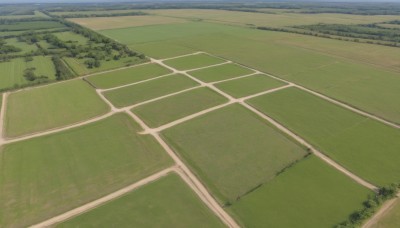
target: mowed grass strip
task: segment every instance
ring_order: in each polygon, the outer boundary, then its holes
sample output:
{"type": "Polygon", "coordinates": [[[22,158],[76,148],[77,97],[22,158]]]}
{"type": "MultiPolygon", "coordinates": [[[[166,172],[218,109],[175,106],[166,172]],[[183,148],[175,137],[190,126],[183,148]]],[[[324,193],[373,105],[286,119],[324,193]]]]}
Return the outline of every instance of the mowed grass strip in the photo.
{"type": "Polygon", "coordinates": [[[224,92],[236,98],[238,98],[253,95],[261,92],[280,87],[286,85],[286,83],[277,80],[267,76],[263,74],[259,74],[247,77],[229,81],[215,84],[215,86],[224,92]]]}
{"type": "Polygon", "coordinates": [[[0,176],[0,207],[2,211],[0,215],[0,227],[24,227],[42,221],[108,194],[133,183],[162,169],[173,164],[162,148],[151,136],[139,135],[137,132],[142,130],[127,114],[118,114],[104,120],[59,133],[3,146],[1,150],[0,165],[2,172],[0,176]]]}
{"type": "Polygon", "coordinates": [[[131,110],[140,117],[151,127],[157,127],[192,114],[196,113],[211,107],[216,106],[228,101],[228,100],[215,92],[207,88],[203,87],[160,100],[139,106],[131,110]]]}
{"type": "Polygon", "coordinates": [[[96,93],[92,87],[88,84],[81,80],[74,80],[38,88],[11,93],[8,97],[5,119],[5,132],[7,137],[14,137],[55,128],[64,126],[86,120],[106,113],[110,109],[96,93]]]}
{"type": "Polygon", "coordinates": [[[196,86],[199,84],[184,75],[176,74],[173,75],[146,82],[114,90],[103,92],[106,98],[111,101],[111,103],[117,107],[124,107],[136,104],[141,102],[159,97],[172,93],[176,92],[196,86]]]}
{"type": "Polygon", "coordinates": [[[231,210],[239,217],[246,227],[307,227],[311,228],[332,227],[346,220],[351,213],[362,208],[362,204],[372,192],[360,185],[314,156],[312,155],[289,168],[270,182],[262,186],[233,204],[231,210]]]}
{"type": "Polygon", "coordinates": [[[202,54],[199,54],[183,57],[168,60],[164,61],[164,63],[176,69],[181,70],[187,70],[199,68],[208,66],[222,63],[227,61],[222,59],[205,54],[201,53],[202,54]]]}
{"type": "Polygon", "coordinates": [[[204,82],[211,82],[223,80],[237,77],[253,73],[255,72],[251,70],[240,66],[236,64],[228,63],[230,64],[226,64],[214,67],[199,70],[190,72],[191,75],[204,82]]]}
{"type": "Polygon", "coordinates": [[[119,198],[106,204],[58,225],[57,227],[183,227],[225,227],[222,223],[203,203],[178,175],[173,173],[154,182],[150,183],[119,198]]]}
{"type": "Polygon", "coordinates": [[[92,84],[98,88],[102,89],[106,89],[115,87],[127,84],[133,83],[163,75],[171,73],[171,71],[157,64],[147,64],[143,65],[126,69],[115,71],[108,73],[100,74],[88,77],[87,80],[92,84]]]}
{"type": "Polygon", "coordinates": [[[259,185],[269,181],[274,178],[276,174],[289,165],[307,154],[305,150],[284,136],[277,130],[271,127],[263,120],[240,105],[232,105],[209,113],[192,120],[165,130],[163,134],[174,150],[182,156],[220,200],[223,204],[234,201],[259,185]]]}
{"type": "Polygon", "coordinates": [[[253,106],[275,119],[305,139],[332,158],[356,174],[373,183],[381,186],[395,182],[397,183],[400,179],[400,139],[400,131],[391,127],[357,114],[351,111],[335,105],[313,95],[296,88],[290,88],[255,98],[247,101],[253,106]]]}

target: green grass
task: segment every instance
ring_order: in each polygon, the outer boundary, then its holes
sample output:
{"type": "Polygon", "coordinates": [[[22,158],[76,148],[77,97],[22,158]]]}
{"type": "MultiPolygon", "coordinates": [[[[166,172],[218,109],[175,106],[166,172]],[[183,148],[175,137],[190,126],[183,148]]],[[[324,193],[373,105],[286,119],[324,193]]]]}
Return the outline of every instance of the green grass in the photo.
{"type": "Polygon", "coordinates": [[[372,225],[371,227],[374,228],[396,228],[400,226],[400,200],[398,199],[397,199],[393,207],[388,210],[377,222],[377,223],[372,225]]]}
{"type": "Polygon", "coordinates": [[[135,104],[169,94],[193,87],[197,85],[197,83],[187,77],[183,75],[176,74],[158,79],[114,90],[104,92],[105,97],[109,100],[117,107],[124,107],[135,104]]]}
{"type": "Polygon", "coordinates": [[[131,110],[140,117],[151,127],[157,127],[192,114],[199,112],[205,109],[213,107],[228,101],[227,99],[223,97],[211,90],[207,88],[199,88],[187,92],[170,97],[143,105],[137,107],[131,110]]]}
{"type": "Polygon", "coordinates": [[[148,64],[139,66],[127,69],[125,69],[108,73],[96,75],[86,78],[92,84],[98,88],[105,89],[111,88],[127,84],[133,83],[152,78],[170,73],[171,71],[157,64],[148,64]]]}
{"type": "Polygon", "coordinates": [[[86,45],[89,40],[85,37],[76,33],[68,31],[64,32],[56,33],[52,33],[61,40],[65,42],[70,42],[73,44],[82,45],[86,45]]]}
{"type": "Polygon", "coordinates": [[[31,67],[36,67],[35,74],[39,76],[44,75],[48,77],[50,81],[55,80],[55,69],[50,57],[36,56],[33,61],[25,62],[24,58],[17,58],[13,59],[8,62],[4,62],[0,63],[0,72],[2,72],[0,76],[0,89],[7,89],[12,88],[15,86],[21,86],[30,84],[30,82],[26,80],[23,76],[24,70],[31,67]]]}
{"type": "Polygon", "coordinates": [[[190,54],[196,51],[188,47],[181,46],[172,42],[171,43],[165,42],[167,43],[155,43],[151,42],[149,43],[139,44],[129,45],[128,47],[134,50],[140,50],[145,49],[146,51],[146,55],[151,57],[160,59],[167,58],[175,57],[177,56],[190,54]]]}
{"type": "Polygon", "coordinates": [[[221,221],[200,201],[197,195],[175,174],[171,174],[154,182],[146,185],[106,204],[86,213],[76,217],[59,225],[58,227],[153,227],[225,227],[221,221]]]}
{"type": "Polygon", "coordinates": [[[0,206],[3,210],[0,214],[0,227],[24,227],[42,221],[96,199],[131,184],[172,164],[169,158],[162,148],[151,136],[139,135],[140,128],[127,114],[118,114],[104,120],[59,133],[3,146],[1,152],[0,165],[2,172],[0,179],[0,206]]]}
{"type": "Polygon", "coordinates": [[[262,74],[258,74],[253,76],[248,77],[215,84],[216,87],[221,90],[236,98],[244,97],[255,94],[285,85],[286,83],[277,80],[262,74]]]}
{"type": "Polygon", "coordinates": [[[0,25],[0,30],[14,31],[27,30],[34,30],[43,29],[60,28],[65,27],[64,25],[58,22],[54,21],[25,21],[23,22],[15,22],[8,24],[4,24],[0,25]]]}
{"type": "Polygon", "coordinates": [[[70,81],[33,89],[21,91],[13,93],[8,96],[5,120],[5,132],[7,137],[13,137],[46,130],[63,126],[85,120],[106,113],[109,108],[88,84],[80,80],[70,81]]]}
{"type": "Polygon", "coordinates": [[[400,161],[400,131],[398,130],[357,114],[353,112],[335,105],[313,95],[296,88],[289,88],[284,90],[254,98],[248,101],[252,105],[286,126],[347,168],[358,175],[374,183],[382,186],[391,183],[400,181],[400,166],[398,165],[400,161]]]}
{"type": "Polygon", "coordinates": [[[19,54],[23,54],[32,52],[37,50],[37,46],[34,44],[28,44],[24,42],[20,42],[16,39],[18,38],[10,38],[5,40],[7,45],[11,45],[18,48],[22,49],[20,50],[22,51],[16,53],[19,54]]]}
{"type": "Polygon", "coordinates": [[[199,54],[195,55],[168,60],[164,61],[164,63],[176,69],[181,70],[188,70],[203,67],[221,63],[225,62],[224,61],[224,60],[204,54],[199,54]]]}
{"type": "Polygon", "coordinates": [[[362,204],[372,192],[358,184],[330,166],[324,163],[314,156],[310,156],[291,167],[270,182],[262,186],[253,192],[242,198],[231,207],[231,210],[241,219],[245,226],[250,227],[307,227],[309,228],[332,227],[346,220],[349,215],[355,211],[362,208],[362,204]]]}
{"type": "Polygon", "coordinates": [[[178,153],[184,158],[206,184],[223,203],[235,201],[239,197],[258,186],[273,179],[277,173],[298,159],[301,159],[307,152],[270,126],[263,120],[259,119],[256,115],[239,105],[231,105],[226,107],[204,115],[200,117],[165,130],[163,135],[174,149],[178,153]]]}
{"type": "Polygon", "coordinates": [[[251,70],[240,66],[235,64],[225,64],[223,65],[222,65],[210,68],[203,69],[191,72],[189,73],[193,76],[202,81],[207,82],[213,82],[228,79],[237,77],[253,73],[255,72],[251,70]]]}

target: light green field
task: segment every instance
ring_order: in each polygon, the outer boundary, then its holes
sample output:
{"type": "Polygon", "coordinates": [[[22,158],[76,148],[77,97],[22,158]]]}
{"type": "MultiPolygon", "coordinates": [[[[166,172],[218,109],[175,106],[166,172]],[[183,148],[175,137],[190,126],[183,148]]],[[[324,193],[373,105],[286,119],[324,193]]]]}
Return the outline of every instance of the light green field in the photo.
{"type": "Polygon", "coordinates": [[[247,69],[235,64],[226,64],[218,66],[190,72],[191,75],[204,82],[212,82],[233,78],[249,74],[254,73],[254,71],[247,69]]]}
{"type": "Polygon", "coordinates": [[[134,67],[132,68],[120,70],[108,73],[95,75],[87,78],[89,82],[98,88],[104,89],[111,88],[127,84],[133,83],[152,78],[170,73],[171,71],[157,64],[146,64],[146,65],[134,67]]]}
{"type": "Polygon", "coordinates": [[[5,40],[7,45],[11,45],[21,49],[21,51],[17,53],[19,54],[23,54],[32,52],[37,50],[37,46],[34,44],[28,44],[24,42],[20,42],[16,39],[18,38],[10,38],[5,40]]]}
{"type": "Polygon", "coordinates": [[[398,199],[397,199],[393,207],[389,209],[389,211],[384,214],[377,222],[377,223],[372,225],[371,227],[374,228],[396,228],[400,226],[400,200],[398,199]]]}
{"type": "Polygon", "coordinates": [[[176,74],[147,82],[118,89],[104,92],[106,98],[111,101],[111,103],[117,107],[124,107],[135,104],[169,94],[193,87],[199,84],[187,77],[183,75],[176,74]]]}
{"type": "Polygon", "coordinates": [[[1,152],[0,165],[2,172],[0,179],[0,206],[3,210],[0,214],[0,227],[24,227],[42,221],[108,194],[133,183],[160,170],[169,166],[172,162],[162,148],[151,136],[139,135],[140,128],[127,114],[119,114],[92,124],[55,134],[3,146],[1,152]]]}
{"type": "Polygon", "coordinates": [[[153,227],[180,227],[184,228],[189,227],[225,227],[219,219],[202,203],[191,189],[175,174],[169,174],[168,176],[146,185],[100,207],[71,219],[59,225],[58,227],[153,227]]]}
{"type": "Polygon", "coordinates": [[[135,113],[151,127],[157,127],[173,121],[184,117],[218,105],[228,101],[228,100],[220,95],[209,89],[203,87],[170,97],[143,105],[137,107],[131,110],[135,113]]]}
{"type": "Polygon", "coordinates": [[[52,33],[61,40],[66,42],[70,42],[73,44],[82,45],[86,45],[88,41],[89,40],[85,37],[76,33],[68,31],[64,32],[56,33],[52,33]]]}
{"type": "Polygon", "coordinates": [[[30,31],[42,29],[62,28],[66,26],[56,21],[21,21],[19,22],[15,22],[11,23],[3,24],[0,25],[0,30],[15,31],[19,31],[23,30],[30,31]]]}
{"type": "Polygon", "coordinates": [[[260,119],[256,115],[239,105],[231,105],[226,107],[165,130],[163,134],[174,150],[186,160],[197,175],[201,178],[220,200],[224,204],[228,202],[233,202],[259,185],[271,181],[276,174],[295,161],[306,155],[306,151],[260,119]]]}
{"type": "Polygon", "coordinates": [[[270,182],[264,185],[242,198],[230,208],[242,221],[246,227],[306,227],[311,228],[332,227],[346,220],[351,213],[362,208],[362,202],[367,200],[367,196],[372,192],[358,184],[338,171],[337,171],[314,156],[310,156],[291,167],[270,182]]]}
{"type": "Polygon", "coordinates": [[[255,94],[285,85],[286,83],[276,80],[263,74],[257,74],[257,75],[229,81],[215,84],[216,87],[234,97],[237,98],[243,97],[255,94]]]}
{"type": "Polygon", "coordinates": [[[93,73],[100,72],[104,71],[133,65],[142,63],[147,61],[148,60],[143,60],[136,57],[128,57],[122,58],[119,60],[114,60],[104,61],[106,60],[101,61],[101,66],[97,68],[94,68],[90,69],[86,67],[85,63],[84,63],[86,59],[81,59],[66,57],[62,58],[66,63],[76,74],[81,76],[83,75],[87,75],[93,73]]]}
{"type": "Polygon", "coordinates": [[[35,73],[37,76],[44,75],[48,77],[50,81],[55,80],[55,69],[50,57],[36,56],[33,61],[25,62],[24,58],[17,58],[13,59],[8,62],[4,62],[0,63],[0,73],[1,71],[0,80],[0,90],[14,87],[16,85],[26,85],[30,83],[23,76],[24,70],[31,67],[36,67],[35,73]]]}
{"type": "Polygon", "coordinates": [[[163,49],[158,53],[157,47],[164,44],[167,48],[171,44],[171,51],[178,46],[194,51],[205,51],[300,84],[344,102],[392,121],[400,123],[400,73],[391,70],[400,71],[400,56],[397,49],[383,46],[341,41],[287,33],[264,31],[233,26],[198,22],[169,25],[147,26],[136,28],[109,30],[102,32],[112,38],[133,46],[138,50],[153,56],[166,55],[167,50],[163,49]]]}
{"type": "Polygon", "coordinates": [[[224,60],[204,54],[199,54],[195,55],[189,56],[164,61],[164,63],[176,69],[181,70],[189,70],[212,65],[222,63],[224,62],[224,60]]]}
{"type": "Polygon", "coordinates": [[[161,43],[155,42],[149,42],[151,43],[147,43],[139,45],[133,44],[135,45],[128,45],[128,47],[134,50],[137,50],[142,49],[146,50],[146,55],[151,57],[160,59],[173,57],[183,55],[190,54],[195,52],[197,51],[188,47],[181,46],[172,42],[165,42],[161,43]]]}
{"type": "Polygon", "coordinates": [[[14,137],[59,127],[83,121],[108,112],[108,107],[88,84],[80,80],[74,80],[66,82],[51,85],[40,88],[31,89],[17,92],[9,95],[7,101],[7,109],[5,117],[5,132],[7,137],[14,137]]]}
{"type": "Polygon", "coordinates": [[[353,112],[335,105],[308,93],[295,88],[290,88],[254,98],[247,102],[286,126],[351,171],[371,182],[382,186],[392,183],[397,183],[400,179],[400,166],[398,165],[400,161],[400,131],[396,129],[359,115],[353,112]]]}

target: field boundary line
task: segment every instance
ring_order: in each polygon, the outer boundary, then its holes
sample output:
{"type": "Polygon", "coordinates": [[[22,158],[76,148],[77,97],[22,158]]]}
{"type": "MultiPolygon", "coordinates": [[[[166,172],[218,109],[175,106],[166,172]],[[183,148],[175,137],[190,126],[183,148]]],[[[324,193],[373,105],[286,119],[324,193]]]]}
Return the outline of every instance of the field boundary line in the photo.
{"type": "Polygon", "coordinates": [[[208,83],[213,85],[226,82],[231,81],[237,80],[253,76],[259,74],[259,72],[256,72],[252,73],[236,77],[222,80],[211,82],[208,83]]]}
{"type": "MultiPolygon", "coordinates": [[[[233,63],[232,61],[226,60],[225,61],[225,62],[220,63],[207,66],[200,67],[187,70],[183,70],[182,72],[190,72],[195,71],[202,70],[206,69],[220,66],[233,63]]],[[[180,72],[179,70],[175,69],[176,70],[179,72],[180,72]]]]}
{"type": "MultiPolygon", "coordinates": [[[[181,170],[193,184],[188,186],[190,186],[197,191],[201,193],[199,196],[202,201],[225,223],[229,227],[236,228],[240,227],[233,218],[226,212],[222,208],[208,191],[206,188],[197,177],[186,165],[178,156],[160,136],[155,132],[150,133],[163,148],[166,152],[175,162],[181,170]]],[[[126,111],[143,129],[145,131],[149,130],[149,127],[145,124],[143,120],[142,120],[130,111],[126,111]]]]}
{"type": "Polygon", "coordinates": [[[238,98],[239,102],[243,102],[243,101],[258,97],[263,95],[275,92],[288,88],[293,87],[293,84],[288,84],[283,86],[282,86],[268,90],[254,94],[255,95],[250,95],[242,98],[238,98]]]}
{"type": "Polygon", "coordinates": [[[385,202],[378,211],[376,211],[374,215],[366,222],[360,227],[365,228],[372,228],[381,218],[395,206],[396,201],[399,201],[400,193],[396,195],[396,197],[385,202]]]}
{"type": "Polygon", "coordinates": [[[5,123],[6,105],[8,93],[6,91],[2,96],[2,104],[0,108],[1,108],[0,113],[0,145],[2,145],[5,139],[4,140],[5,123]]]}
{"type": "MultiPolygon", "coordinates": [[[[367,112],[360,109],[352,106],[343,102],[330,97],[323,94],[307,88],[298,84],[281,78],[265,72],[259,71],[253,68],[239,63],[234,63],[248,69],[259,72],[277,80],[290,84],[302,90],[312,94],[321,98],[328,101],[329,102],[347,109],[359,114],[375,120],[380,122],[384,124],[395,128],[400,129],[400,125],[394,122],[387,120],[383,118],[367,112]]],[[[223,59],[227,61],[231,61],[229,59],[215,55],[211,54],[208,55],[223,59]]]]}
{"type": "Polygon", "coordinates": [[[198,52],[196,52],[188,54],[181,55],[173,57],[170,57],[166,58],[160,60],[163,61],[164,61],[176,59],[186,57],[192,56],[194,55],[205,54],[204,52],[200,51],[198,52]]]}
{"type": "Polygon", "coordinates": [[[159,179],[166,176],[170,173],[176,170],[176,167],[170,167],[156,173],[140,180],[128,186],[95,200],[59,215],[37,224],[29,227],[33,228],[48,227],[67,220],[71,218],[79,215],[94,209],[98,207],[103,205],[108,202],[114,200],[123,196],[143,186],[158,180],[159,179]]]}

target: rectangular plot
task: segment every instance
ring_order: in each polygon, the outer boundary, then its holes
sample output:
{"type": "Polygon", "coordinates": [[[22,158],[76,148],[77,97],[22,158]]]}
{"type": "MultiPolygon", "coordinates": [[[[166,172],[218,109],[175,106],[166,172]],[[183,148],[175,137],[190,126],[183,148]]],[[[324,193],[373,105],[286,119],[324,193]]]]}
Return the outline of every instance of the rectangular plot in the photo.
{"type": "Polygon", "coordinates": [[[24,227],[42,221],[108,194],[133,183],[162,169],[172,164],[170,159],[153,137],[136,134],[142,130],[127,114],[118,114],[104,120],[59,133],[3,146],[1,150],[0,166],[3,171],[0,177],[0,207],[2,211],[0,215],[0,227],[24,227]]]}
{"type": "Polygon", "coordinates": [[[243,97],[256,94],[265,91],[286,85],[286,83],[279,81],[268,76],[263,74],[259,74],[252,76],[248,77],[215,84],[216,87],[234,97],[237,98],[243,97]]]}
{"type": "Polygon", "coordinates": [[[254,71],[240,66],[236,64],[226,64],[218,66],[204,69],[203,69],[191,72],[190,73],[191,75],[204,82],[211,82],[223,80],[254,73],[254,71]]]}
{"type": "Polygon", "coordinates": [[[246,227],[313,227],[317,228],[322,227],[332,227],[346,220],[350,214],[362,208],[362,204],[372,192],[360,185],[314,156],[310,156],[291,167],[267,184],[260,187],[242,198],[230,208],[242,221],[246,227]]]}
{"type": "Polygon", "coordinates": [[[81,80],[71,80],[73,81],[64,82],[39,88],[16,92],[9,95],[7,101],[7,106],[5,118],[5,132],[7,137],[13,137],[60,127],[89,119],[107,112],[109,108],[89,85],[81,80]]]}
{"type": "Polygon", "coordinates": [[[88,77],[87,80],[92,84],[98,88],[105,89],[111,88],[144,80],[163,75],[171,73],[171,71],[157,64],[145,64],[147,65],[138,66],[126,69],[115,71],[108,73],[100,74],[88,77]]]}
{"type": "Polygon", "coordinates": [[[225,62],[225,60],[205,54],[197,54],[195,55],[194,55],[183,57],[178,58],[164,61],[164,63],[176,69],[181,70],[188,70],[213,65],[225,62]]]}
{"type": "Polygon", "coordinates": [[[275,129],[246,109],[238,105],[231,105],[224,108],[211,112],[200,117],[168,129],[163,132],[163,135],[174,149],[178,153],[183,157],[207,185],[219,198],[224,203],[231,202],[250,191],[259,185],[269,181],[274,178],[276,174],[296,160],[301,158],[307,154],[301,147],[294,143],[275,129]]]}
{"type": "Polygon", "coordinates": [[[146,185],[106,204],[58,225],[57,227],[157,227],[225,227],[219,219],[203,204],[189,187],[175,174],[169,174],[169,175],[146,185]]]}
{"type": "Polygon", "coordinates": [[[400,177],[400,140],[400,131],[360,115],[296,88],[290,88],[255,98],[247,101],[252,105],[281,123],[302,137],[353,172],[365,179],[379,185],[384,185],[399,181],[400,177]]]}
{"type": "Polygon", "coordinates": [[[135,104],[169,94],[193,87],[199,85],[189,78],[183,75],[176,74],[174,75],[139,84],[126,87],[110,91],[104,93],[105,97],[113,103],[117,107],[124,107],[135,104]]]}
{"type": "Polygon", "coordinates": [[[167,98],[137,107],[131,110],[135,113],[140,117],[151,127],[157,127],[162,125],[184,117],[201,111],[205,109],[213,107],[228,101],[227,99],[219,95],[213,91],[207,88],[200,88],[180,94],[167,98]]]}

